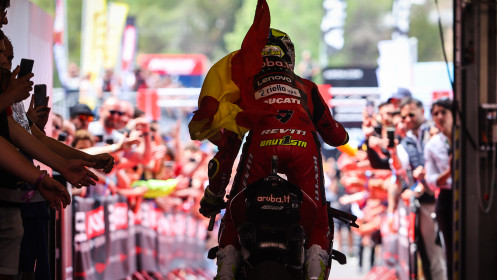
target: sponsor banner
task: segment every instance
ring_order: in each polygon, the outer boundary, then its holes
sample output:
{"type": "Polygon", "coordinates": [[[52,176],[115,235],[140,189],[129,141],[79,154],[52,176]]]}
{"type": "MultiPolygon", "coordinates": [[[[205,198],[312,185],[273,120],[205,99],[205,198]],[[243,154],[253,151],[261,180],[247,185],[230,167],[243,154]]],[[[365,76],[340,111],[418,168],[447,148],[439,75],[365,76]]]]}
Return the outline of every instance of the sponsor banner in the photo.
{"type": "Polygon", "coordinates": [[[273,85],[266,86],[259,90],[255,93],[255,99],[258,100],[258,99],[270,96],[274,94],[282,94],[289,95],[295,97],[301,97],[299,90],[291,86],[284,84],[271,84],[273,85]]]}
{"type": "Polygon", "coordinates": [[[137,30],[135,23],[135,17],[128,17],[126,21],[125,27],[123,33],[122,47],[121,58],[121,70],[124,72],[133,72],[133,65],[136,54],[137,44],[138,39],[137,30]]]}
{"type": "Polygon", "coordinates": [[[206,248],[205,242],[207,234],[207,230],[204,222],[195,218],[190,214],[181,211],[174,213],[168,213],[161,216],[158,229],[159,235],[158,239],[159,245],[159,254],[158,258],[159,264],[159,271],[164,274],[175,269],[196,268],[204,268],[206,263],[206,257],[205,252],[206,248]]]}
{"type": "Polygon", "coordinates": [[[127,200],[125,197],[117,196],[107,197],[104,204],[106,228],[107,245],[108,255],[104,269],[104,275],[103,279],[124,279],[133,272],[136,267],[135,238],[129,238],[130,236],[134,236],[134,216],[132,211],[128,206],[127,200]]]}
{"type": "Polygon", "coordinates": [[[98,77],[103,66],[105,55],[107,24],[107,0],[93,0],[91,1],[83,1],[82,28],[82,36],[81,40],[82,44],[81,49],[81,73],[87,74],[91,74],[91,81],[98,77]]]}
{"type": "Polygon", "coordinates": [[[113,69],[116,67],[121,49],[123,38],[123,33],[129,8],[127,4],[123,3],[109,2],[108,9],[107,27],[106,40],[106,48],[104,64],[104,69],[113,69]]]}
{"type": "Polygon", "coordinates": [[[176,269],[188,268],[194,270],[207,268],[206,249],[205,241],[207,234],[206,223],[183,211],[169,212],[162,212],[152,201],[144,201],[136,213],[131,210],[125,197],[115,195],[98,199],[74,197],[73,208],[74,272],[73,279],[124,279],[136,271],[141,270],[159,272],[164,275],[176,269]]]}
{"type": "Polygon", "coordinates": [[[331,67],[323,70],[322,73],[323,79],[325,84],[331,85],[334,87],[378,87],[378,82],[376,74],[376,67],[347,67],[335,68],[331,67]]]}
{"type": "Polygon", "coordinates": [[[138,270],[153,271],[158,271],[157,252],[157,242],[158,234],[157,230],[160,213],[158,209],[154,207],[154,205],[150,203],[142,203],[138,212],[135,218],[136,235],[136,252],[137,266],[138,270]]]}
{"type": "Polygon", "coordinates": [[[433,91],[431,97],[431,103],[432,103],[440,99],[445,98],[453,99],[453,91],[451,90],[436,90],[438,91],[433,91]]]}
{"type": "Polygon", "coordinates": [[[190,76],[201,75],[205,75],[207,70],[207,57],[202,54],[140,54],[138,57],[138,63],[141,68],[164,75],[186,75],[190,76]]]}
{"type": "Polygon", "coordinates": [[[301,103],[300,99],[294,98],[270,98],[266,100],[264,100],[265,103],[270,104],[301,104],[301,103]]]}
{"type": "Polygon", "coordinates": [[[323,39],[327,47],[327,52],[332,53],[342,49],[344,45],[344,29],[346,17],[347,13],[346,14],[347,2],[344,0],[323,0],[324,15],[321,24],[321,30],[323,34],[323,39]]]}
{"type": "Polygon", "coordinates": [[[145,112],[147,118],[154,120],[159,120],[161,115],[161,111],[158,104],[159,96],[156,89],[150,89],[140,88],[138,90],[136,99],[138,108],[144,112],[145,112]]]}
{"type": "Polygon", "coordinates": [[[74,251],[74,279],[103,279],[103,273],[105,269],[107,261],[107,253],[108,249],[106,241],[105,230],[104,207],[102,203],[91,199],[83,199],[78,197],[74,197],[73,208],[73,229],[74,251]]]}
{"type": "Polygon", "coordinates": [[[54,58],[56,65],[58,73],[59,79],[63,87],[66,88],[68,57],[67,41],[67,37],[65,31],[67,28],[67,23],[66,0],[55,0],[54,31],[53,29],[54,34],[53,38],[54,58]]]}
{"type": "Polygon", "coordinates": [[[278,139],[274,139],[262,140],[259,145],[260,147],[273,146],[290,146],[307,147],[307,142],[299,140],[291,139],[291,136],[285,136],[282,138],[278,139]]]}

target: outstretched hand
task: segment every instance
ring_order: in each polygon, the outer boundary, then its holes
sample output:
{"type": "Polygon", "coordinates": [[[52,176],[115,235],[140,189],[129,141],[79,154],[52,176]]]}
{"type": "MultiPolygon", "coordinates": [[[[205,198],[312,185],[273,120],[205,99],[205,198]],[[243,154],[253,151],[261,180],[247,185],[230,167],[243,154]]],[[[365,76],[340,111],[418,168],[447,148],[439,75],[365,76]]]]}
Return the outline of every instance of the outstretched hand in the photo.
{"type": "Polygon", "coordinates": [[[94,167],[96,163],[88,162],[83,160],[77,159],[68,160],[68,162],[64,169],[59,171],[65,179],[70,183],[77,188],[81,188],[81,187],[85,186],[96,185],[95,181],[98,181],[98,176],[92,172],[86,167],[94,167]]]}
{"type": "Polygon", "coordinates": [[[92,161],[95,165],[94,164],[93,168],[98,169],[102,169],[104,173],[109,173],[111,172],[115,162],[114,161],[114,157],[111,155],[107,153],[103,153],[101,154],[97,154],[92,157],[92,161]]]}
{"type": "Polygon", "coordinates": [[[55,180],[47,175],[41,180],[38,189],[40,193],[48,202],[52,208],[59,211],[64,208],[71,203],[71,199],[69,194],[66,188],[59,182],[55,180]]]}

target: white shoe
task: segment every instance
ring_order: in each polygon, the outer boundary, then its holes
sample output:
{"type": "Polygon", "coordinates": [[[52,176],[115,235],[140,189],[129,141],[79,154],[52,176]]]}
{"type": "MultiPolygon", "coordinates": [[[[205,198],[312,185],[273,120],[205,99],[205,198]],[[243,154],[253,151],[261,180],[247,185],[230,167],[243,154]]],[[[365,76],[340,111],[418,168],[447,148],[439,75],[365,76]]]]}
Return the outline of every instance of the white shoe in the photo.
{"type": "Polygon", "coordinates": [[[236,249],[233,245],[228,245],[223,248],[220,248],[217,253],[217,265],[218,267],[217,274],[214,278],[214,280],[233,280],[236,274],[240,261],[240,251],[236,249]]]}
{"type": "Polygon", "coordinates": [[[330,255],[318,245],[314,244],[310,248],[306,250],[305,261],[306,276],[305,279],[308,280],[322,280],[327,279],[327,275],[325,275],[327,271],[327,267],[330,255]]]}

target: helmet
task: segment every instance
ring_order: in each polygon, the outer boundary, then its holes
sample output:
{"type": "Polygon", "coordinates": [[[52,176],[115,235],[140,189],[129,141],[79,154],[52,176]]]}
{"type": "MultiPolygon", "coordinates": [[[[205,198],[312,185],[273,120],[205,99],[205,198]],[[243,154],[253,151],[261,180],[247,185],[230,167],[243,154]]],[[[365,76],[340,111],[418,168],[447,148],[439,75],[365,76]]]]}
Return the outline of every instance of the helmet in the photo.
{"type": "Polygon", "coordinates": [[[294,46],[289,36],[285,33],[281,31],[276,29],[270,28],[269,37],[265,46],[262,52],[262,56],[277,56],[283,59],[287,63],[288,63],[293,71],[295,64],[295,51],[294,46]]]}

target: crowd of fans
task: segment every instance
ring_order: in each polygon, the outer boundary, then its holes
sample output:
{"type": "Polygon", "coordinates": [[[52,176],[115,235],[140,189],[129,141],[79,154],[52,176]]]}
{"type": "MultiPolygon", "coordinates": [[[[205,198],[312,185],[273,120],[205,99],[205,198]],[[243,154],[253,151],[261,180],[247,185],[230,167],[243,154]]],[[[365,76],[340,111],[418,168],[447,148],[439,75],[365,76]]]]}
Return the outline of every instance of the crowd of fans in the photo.
{"type": "MultiPolygon", "coordinates": [[[[381,246],[384,239],[392,234],[398,234],[400,225],[396,213],[400,201],[409,207],[419,205],[415,212],[419,220],[416,234],[419,238],[417,246],[422,266],[422,273],[430,279],[451,279],[448,266],[451,262],[451,201],[450,178],[451,136],[453,123],[450,100],[446,98],[436,100],[431,104],[430,117],[426,118],[424,106],[421,101],[414,98],[408,90],[402,89],[377,107],[377,111],[365,108],[363,114],[363,126],[364,140],[355,151],[341,154],[336,163],[339,188],[333,187],[335,193],[331,198],[336,208],[341,208],[358,216],[359,228],[353,231],[360,241],[356,250],[349,253],[357,253],[359,257],[359,267],[363,267],[362,252],[365,247],[371,248],[370,266],[379,265],[394,267],[399,264],[398,256],[393,258],[388,254],[382,254],[381,246]],[[387,130],[394,130],[395,138],[390,143],[387,130]],[[375,260],[375,256],[381,256],[380,260],[375,260]]],[[[342,245],[340,223],[336,233],[339,250],[342,245]]],[[[349,247],[353,238],[349,237],[349,247]]]]}
{"type": "MultiPolygon", "coordinates": [[[[392,262],[379,253],[384,236],[398,231],[398,224],[393,217],[401,200],[408,205],[415,201],[419,206],[419,232],[422,242],[419,247],[424,275],[430,275],[432,279],[451,279],[447,267],[452,261],[450,246],[452,242],[450,226],[452,221],[451,210],[451,136],[453,123],[450,100],[444,99],[433,101],[430,111],[431,118],[427,118],[421,101],[414,98],[409,91],[401,90],[377,107],[377,113],[365,107],[363,124],[364,142],[350,152],[341,154],[337,159],[330,157],[324,160],[326,197],[333,207],[352,213],[359,217],[360,228],[352,230],[337,220],[335,238],[337,250],[343,250],[346,239],[348,255],[359,255],[359,266],[363,266],[362,255],[365,247],[372,248],[370,265],[392,262]],[[388,137],[388,130],[395,130],[395,139],[391,142],[388,137]],[[355,245],[355,237],[359,237],[360,243],[355,245]],[[375,256],[381,256],[380,261],[375,260],[375,256]]],[[[26,113],[31,123],[47,132],[47,136],[91,156],[92,163],[80,164],[70,172],[63,172],[73,185],[72,195],[96,198],[118,194],[126,197],[133,211],[138,211],[142,200],[153,200],[163,211],[170,211],[176,208],[189,208],[192,214],[204,220],[198,211],[200,199],[208,182],[208,162],[215,152],[215,147],[207,142],[187,141],[181,137],[181,120],[166,131],[159,123],[146,118],[144,112],[129,101],[119,98],[119,92],[123,90],[135,91],[142,88],[182,87],[172,77],[137,70],[129,82],[124,83],[109,70],[99,83],[92,82],[90,76],[81,77],[77,65],[69,65],[69,76],[65,85],[68,93],[74,92],[78,99],[69,109],[69,119],[45,106],[36,108],[31,104],[26,113]],[[101,106],[96,106],[95,100],[103,97],[103,92],[111,92],[112,96],[104,100],[101,106]],[[111,155],[115,163],[111,171],[102,162],[109,164],[108,158],[102,155],[111,155]],[[85,164],[91,172],[87,174],[85,164]],[[81,176],[74,179],[76,172],[81,176]],[[49,114],[51,123],[47,124],[49,114]]],[[[48,197],[61,204],[63,195],[53,190],[58,186],[42,173],[31,170],[23,170],[34,176],[22,178],[27,182],[36,185],[41,189],[51,187],[48,197]]],[[[26,88],[14,100],[18,102],[25,98],[33,84],[26,79],[26,88]]],[[[2,24],[6,24],[6,11],[9,1],[1,1],[2,24]]],[[[217,237],[212,233],[205,247],[215,245],[217,237]]],[[[11,272],[0,271],[0,279],[11,279],[2,275],[11,275],[11,272]]],[[[1,206],[2,213],[10,215],[9,207],[1,206]]],[[[38,269],[47,268],[48,263],[38,262],[38,269]]],[[[5,106],[1,108],[7,122],[8,110],[4,110],[5,106]]],[[[2,142],[3,152],[7,153],[7,145],[2,142]]],[[[314,75],[313,68],[302,66],[314,75]]],[[[2,85],[2,91],[8,92],[8,86],[2,85]]],[[[0,59],[6,58],[1,49],[0,59]]],[[[29,279],[34,279],[34,275],[26,274],[29,279]]],[[[2,100],[2,105],[13,103],[2,100]]],[[[179,275],[186,271],[174,271],[179,275]]],[[[15,84],[16,78],[9,80],[15,84]]]]}
{"type": "Polygon", "coordinates": [[[206,159],[212,154],[212,149],[199,142],[186,142],[180,138],[180,122],[167,134],[161,132],[158,123],[145,118],[143,112],[128,101],[112,97],[106,99],[96,115],[87,105],[80,103],[70,108],[70,119],[61,121],[59,117],[53,118],[53,130],[52,137],[58,139],[66,144],[91,154],[106,152],[114,156],[116,164],[110,174],[102,174],[95,170],[99,180],[96,185],[89,188],[74,189],[72,194],[87,197],[94,197],[117,194],[123,195],[129,198],[133,205],[137,207],[143,198],[155,198],[158,204],[167,211],[172,207],[181,206],[186,199],[195,202],[202,197],[204,182],[207,178],[206,159]]]}
{"type": "MultiPolygon", "coordinates": [[[[450,170],[434,168],[439,159],[433,159],[433,145],[428,142],[446,135],[444,139],[450,139],[450,132],[444,132],[451,123],[451,102],[445,99],[433,102],[430,114],[425,114],[424,104],[413,97],[409,91],[401,90],[389,99],[377,106],[373,112],[365,107],[363,125],[364,140],[353,153],[343,153],[337,158],[332,157],[324,158],[325,179],[327,199],[334,207],[359,216],[360,229],[352,229],[336,220],[335,247],[339,250],[346,249],[349,256],[358,256],[360,269],[365,267],[363,257],[366,247],[371,249],[369,267],[393,261],[381,254],[382,236],[397,232],[399,226],[393,217],[400,199],[407,205],[415,201],[420,205],[418,216],[420,221],[419,235],[423,237],[423,244],[419,249],[424,275],[430,274],[435,279],[448,279],[447,265],[451,255],[444,252],[450,242],[450,231],[442,232],[444,238],[440,239],[438,229],[444,227],[436,224],[450,223],[451,217],[440,216],[438,221],[432,218],[436,210],[436,202],[440,189],[447,190],[450,182],[450,170]],[[390,146],[386,131],[395,129],[395,140],[390,146]],[[439,176],[446,177],[442,183],[439,176]],[[424,146],[432,147],[429,152],[424,146]]],[[[90,154],[109,153],[115,158],[116,165],[109,175],[92,169],[99,179],[95,186],[72,189],[74,196],[95,197],[118,194],[127,197],[131,206],[136,211],[144,199],[154,200],[165,212],[177,207],[189,207],[192,213],[200,218],[198,211],[199,203],[208,180],[207,163],[215,152],[215,147],[209,144],[181,139],[181,124],[179,120],[173,129],[160,127],[158,122],[148,120],[143,112],[128,101],[112,96],[103,102],[96,113],[87,104],[79,103],[69,108],[69,119],[64,120],[61,115],[53,114],[52,121],[53,128],[51,137],[90,154]]],[[[448,146],[435,154],[449,156],[451,144],[447,140],[448,146]]],[[[217,237],[213,234],[207,246],[215,245],[217,237]]]]}

